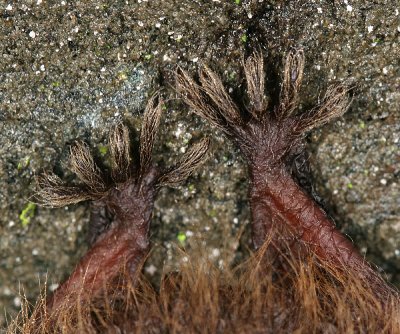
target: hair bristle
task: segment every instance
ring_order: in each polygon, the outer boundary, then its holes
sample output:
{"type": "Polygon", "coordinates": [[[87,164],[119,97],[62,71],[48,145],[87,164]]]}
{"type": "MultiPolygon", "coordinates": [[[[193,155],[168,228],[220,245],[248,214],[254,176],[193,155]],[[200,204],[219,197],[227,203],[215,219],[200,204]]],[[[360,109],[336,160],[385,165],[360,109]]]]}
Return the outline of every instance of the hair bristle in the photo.
{"type": "Polygon", "coordinates": [[[193,111],[201,117],[205,118],[213,125],[226,133],[230,133],[226,126],[226,122],[222,116],[216,111],[216,109],[209,104],[205,95],[202,89],[191,77],[187,72],[180,68],[178,68],[176,75],[176,84],[177,90],[183,100],[191,107],[193,111]]]}
{"type": "Polygon", "coordinates": [[[221,80],[218,75],[211,70],[208,66],[203,66],[199,72],[199,76],[202,88],[206,93],[218,109],[219,113],[222,115],[226,122],[232,126],[236,126],[242,124],[242,118],[239,110],[237,106],[226,91],[224,86],[221,80]]]}
{"type": "Polygon", "coordinates": [[[277,117],[281,119],[286,118],[291,116],[298,105],[299,99],[299,92],[303,77],[304,66],[305,62],[304,54],[303,50],[295,50],[288,53],[284,66],[284,69],[282,85],[280,96],[280,103],[278,111],[277,117]]]}
{"type": "Polygon", "coordinates": [[[247,93],[249,97],[250,102],[249,109],[250,113],[257,119],[261,119],[263,115],[267,110],[267,101],[265,95],[264,63],[262,54],[260,52],[256,52],[248,58],[243,62],[243,66],[246,78],[247,84],[247,93]]]}
{"type": "Polygon", "coordinates": [[[158,186],[176,186],[182,182],[194,172],[201,164],[205,162],[207,158],[206,156],[209,149],[210,143],[210,138],[203,138],[201,141],[195,144],[191,147],[188,150],[179,160],[176,164],[161,175],[158,181],[158,186]]]}
{"type": "Polygon", "coordinates": [[[118,124],[111,130],[109,138],[109,143],[111,159],[111,163],[112,169],[111,173],[113,181],[119,183],[124,182],[130,177],[131,171],[130,143],[129,135],[129,131],[127,127],[121,123],[118,124]]]}
{"type": "Polygon", "coordinates": [[[329,86],[325,95],[320,105],[313,109],[307,114],[303,115],[298,127],[302,132],[306,132],[310,131],[315,128],[319,127],[331,121],[332,120],[341,116],[347,111],[349,107],[351,102],[349,98],[349,92],[351,88],[346,84],[342,84],[329,86]]]}
{"type": "Polygon", "coordinates": [[[87,144],[77,141],[70,149],[70,161],[71,169],[86,186],[94,193],[104,193],[107,189],[102,172],[99,168],[94,161],[93,157],[87,144]]]}
{"type": "Polygon", "coordinates": [[[18,333],[102,333],[112,331],[150,333],[168,332],[173,333],[369,333],[398,333],[400,329],[400,305],[398,296],[388,296],[384,305],[371,286],[359,278],[358,273],[342,268],[333,267],[309,252],[307,256],[300,259],[288,250],[283,250],[285,271],[265,260],[264,253],[269,245],[265,245],[259,252],[254,254],[245,262],[237,267],[220,269],[200,252],[192,255],[182,254],[189,260],[181,262],[179,274],[165,274],[158,289],[153,287],[143,276],[135,284],[122,276],[118,282],[107,286],[102,296],[85,303],[76,298],[74,307],[61,308],[55,318],[43,318],[45,311],[45,305],[42,298],[35,309],[34,314],[42,313],[40,322],[34,321],[40,317],[29,317],[25,309],[9,328],[7,334],[18,333]]]}
{"type": "Polygon", "coordinates": [[[37,189],[36,193],[34,197],[40,204],[44,206],[57,207],[61,207],[72,204],[91,199],[94,197],[86,190],[81,188],[82,187],[67,186],[58,176],[53,173],[45,173],[37,177],[36,181],[37,185],[37,189]]]}
{"type": "Polygon", "coordinates": [[[140,175],[144,175],[148,170],[152,163],[152,154],[157,131],[158,129],[162,112],[162,103],[161,101],[156,104],[156,100],[159,98],[157,93],[150,98],[148,102],[144,113],[143,118],[140,137],[140,175]]]}

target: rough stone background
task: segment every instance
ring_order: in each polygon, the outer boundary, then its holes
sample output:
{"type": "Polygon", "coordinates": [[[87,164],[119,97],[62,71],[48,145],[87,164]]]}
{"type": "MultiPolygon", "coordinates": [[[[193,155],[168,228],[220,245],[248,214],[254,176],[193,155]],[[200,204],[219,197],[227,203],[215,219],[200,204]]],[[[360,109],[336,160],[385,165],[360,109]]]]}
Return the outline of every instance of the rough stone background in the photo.
{"type": "Polygon", "coordinates": [[[121,119],[138,130],[141,116],[147,97],[160,87],[169,101],[160,131],[155,156],[158,162],[169,164],[195,140],[207,134],[213,137],[213,157],[179,189],[164,189],[158,198],[154,213],[153,238],[156,248],[146,267],[147,273],[159,275],[163,266],[174,266],[173,246],[181,235],[186,235],[185,245],[187,249],[201,246],[207,254],[223,264],[231,259],[225,255],[236,249],[239,257],[249,236],[246,231],[239,243],[238,236],[250,219],[246,200],[247,180],[243,162],[235,148],[221,135],[195,116],[175,98],[173,72],[177,65],[194,72],[201,62],[208,63],[221,74],[226,85],[237,99],[242,98],[245,87],[240,61],[255,48],[263,51],[267,64],[268,92],[277,95],[283,55],[292,47],[303,47],[307,58],[301,105],[305,110],[318,100],[329,83],[348,79],[356,85],[352,107],[342,119],[314,132],[308,139],[316,186],[325,201],[328,212],[371,260],[383,269],[394,284],[400,283],[400,57],[400,6],[397,0],[377,1],[323,1],[157,0],[117,1],[112,0],[76,1],[59,0],[11,1],[0,0],[0,303],[0,323],[17,312],[23,292],[33,301],[38,295],[39,287],[46,279],[50,288],[67,274],[85,250],[84,233],[89,213],[85,204],[56,209],[29,206],[30,197],[34,192],[34,177],[44,169],[52,169],[69,179],[73,177],[68,171],[68,147],[76,139],[84,139],[100,157],[107,159],[107,134],[110,126],[121,119]]]}

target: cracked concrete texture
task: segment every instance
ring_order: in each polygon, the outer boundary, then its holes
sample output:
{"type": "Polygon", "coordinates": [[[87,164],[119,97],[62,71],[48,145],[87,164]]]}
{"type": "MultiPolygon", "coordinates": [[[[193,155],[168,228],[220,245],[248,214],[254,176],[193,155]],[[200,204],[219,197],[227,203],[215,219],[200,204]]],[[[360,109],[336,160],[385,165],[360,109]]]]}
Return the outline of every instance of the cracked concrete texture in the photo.
{"type": "MultiPolygon", "coordinates": [[[[173,72],[177,65],[194,72],[201,63],[208,63],[219,73],[234,96],[240,100],[246,87],[239,62],[254,49],[261,49],[267,60],[267,90],[273,97],[278,94],[283,54],[291,47],[303,47],[307,60],[300,107],[305,110],[318,100],[329,83],[347,80],[356,86],[351,108],[341,120],[316,131],[308,138],[315,184],[325,201],[328,212],[374,263],[383,268],[392,282],[399,284],[400,258],[400,149],[400,45],[399,6],[397,1],[257,1],[206,1],[194,0],[156,1],[80,1],[0,1],[0,253],[0,306],[13,315],[19,306],[19,282],[24,286],[27,296],[34,299],[38,293],[38,278],[43,282],[46,276],[50,285],[65,277],[85,250],[84,233],[89,213],[85,204],[59,209],[35,208],[23,227],[20,216],[34,191],[34,176],[45,169],[53,169],[68,180],[73,178],[67,167],[68,146],[76,139],[86,140],[101,159],[107,159],[106,140],[110,125],[122,119],[134,129],[139,129],[141,113],[149,95],[161,87],[168,103],[158,138],[155,155],[159,163],[171,164],[181,152],[197,139],[207,134],[212,135],[214,152],[211,159],[179,189],[163,189],[156,203],[153,222],[155,250],[147,265],[160,273],[166,254],[168,267],[174,265],[173,244],[181,233],[186,235],[185,246],[190,249],[199,244],[218,260],[232,249],[243,252],[236,238],[250,218],[247,203],[246,171],[237,150],[221,135],[195,116],[175,98],[173,72]]],[[[4,312],[0,312],[0,320],[4,323],[4,312]]],[[[242,243],[249,239],[245,233],[242,243]]]]}

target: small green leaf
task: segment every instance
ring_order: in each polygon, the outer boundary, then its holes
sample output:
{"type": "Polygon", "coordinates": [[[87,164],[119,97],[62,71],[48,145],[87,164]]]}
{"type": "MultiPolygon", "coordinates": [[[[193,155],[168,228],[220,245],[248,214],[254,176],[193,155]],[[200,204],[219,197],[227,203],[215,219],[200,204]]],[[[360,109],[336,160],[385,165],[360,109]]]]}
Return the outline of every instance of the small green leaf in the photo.
{"type": "Polygon", "coordinates": [[[104,145],[98,145],[98,149],[101,156],[105,156],[106,155],[108,151],[108,147],[104,145]]]}
{"type": "Polygon", "coordinates": [[[241,39],[241,42],[246,43],[248,39],[247,35],[245,34],[243,34],[240,39],[241,39]]]}
{"type": "Polygon", "coordinates": [[[347,186],[348,189],[352,189],[353,188],[353,184],[352,183],[348,183],[347,186]]]}
{"type": "Polygon", "coordinates": [[[27,226],[30,222],[31,218],[33,218],[35,214],[36,208],[36,204],[29,202],[21,212],[19,216],[19,218],[23,227],[27,226]]]}
{"type": "Polygon", "coordinates": [[[242,0],[234,0],[235,4],[240,5],[241,1],[242,0]]]}
{"type": "Polygon", "coordinates": [[[186,233],[180,232],[179,232],[177,236],[177,239],[182,246],[186,245],[185,244],[186,238],[187,238],[185,234],[186,233]]]}
{"type": "Polygon", "coordinates": [[[211,211],[210,209],[209,216],[213,218],[217,216],[217,211],[214,209],[212,209],[211,211]]]}
{"type": "Polygon", "coordinates": [[[17,165],[17,170],[20,171],[23,169],[27,168],[29,166],[30,162],[31,157],[30,159],[29,155],[27,158],[26,156],[24,160],[19,162],[17,165]]]}
{"type": "Polygon", "coordinates": [[[118,72],[117,76],[119,80],[123,81],[127,80],[128,76],[126,72],[122,71],[121,71],[119,72],[118,72]]]}

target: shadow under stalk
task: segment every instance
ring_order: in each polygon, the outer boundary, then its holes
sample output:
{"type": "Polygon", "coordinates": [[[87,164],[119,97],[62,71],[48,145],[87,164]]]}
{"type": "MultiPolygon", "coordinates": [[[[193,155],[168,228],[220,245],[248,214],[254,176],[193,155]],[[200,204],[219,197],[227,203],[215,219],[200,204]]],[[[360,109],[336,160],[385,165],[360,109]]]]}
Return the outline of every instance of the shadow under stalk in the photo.
{"type": "Polygon", "coordinates": [[[329,87],[321,103],[308,112],[299,114],[297,110],[299,99],[299,91],[303,75],[304,63],[304,51],[299,50],[288,53],[284,66],[284,72],[279,101],[276,105],[269,106],[264,91],[264,68],[262,55],[256,52],[243,63],[247,82],[247,92],[250,102],[246,110],[240,110],[227,93],[219,77],[206,66],[199,70],[199,84],[186,72],[180,69],[177,74],[177,89],[187,104],[199,115],[221,130],[237,145],[244,156],[248,166],[250,182],[249,195],[252,218],[252,231],[254,248],[259,249],[267,239],[271,242],[265,255],[274,261],[283,255],[282,251],[288,243],[292,252],[297,252],[304,255],[309,249],[324,263],[335,266],[345,271],[352,270],[367,284],[371,284],[381,300],[385,301],[394,292],[371,267],[348,238],[339,231],[320,206],[301,187],[292,175],[292,164],[304,151],[304,138],[309,131],[343,115],[349,107],[348,91],[349,87],[343,84],[329,87]]]}
{"type": "Polygon", "coordinates": [[[163,186],[173,186],[183,181],[204,161],[209,145],[209,139],[204,139],[195,145],[171,168],[162,171],[152,162],[152,152],[162,110],[161,102],[156,105],[154,96],[149,101],[144,114],[140,138],[140,161],[134,162],[131,158],[128,128],[122,124],[118,125],[111,131],[109,141],[112,168],[110,177],[105,174],[95,163],[87,145],[78,142],[70,149],[70,161],[72,170],[82,182],[82,186],[76,187],[65,185],[61,179],[54,174],[44,174],[38,178],[37,198],[46,206],[59,207],[87,200],[92,200],[91,231],[91,247],[80,261],[71,275],[47,300],[46,312],[49,318],[56,318],[56,314],[76,305],[78,300],[83,302],[94,298],[121,277],[129,277],[134,281],[149,250],[149,230],[154,201],[158,190],[163,186]],[[106,182],[111,177],[112,182],[106,182]]]}

